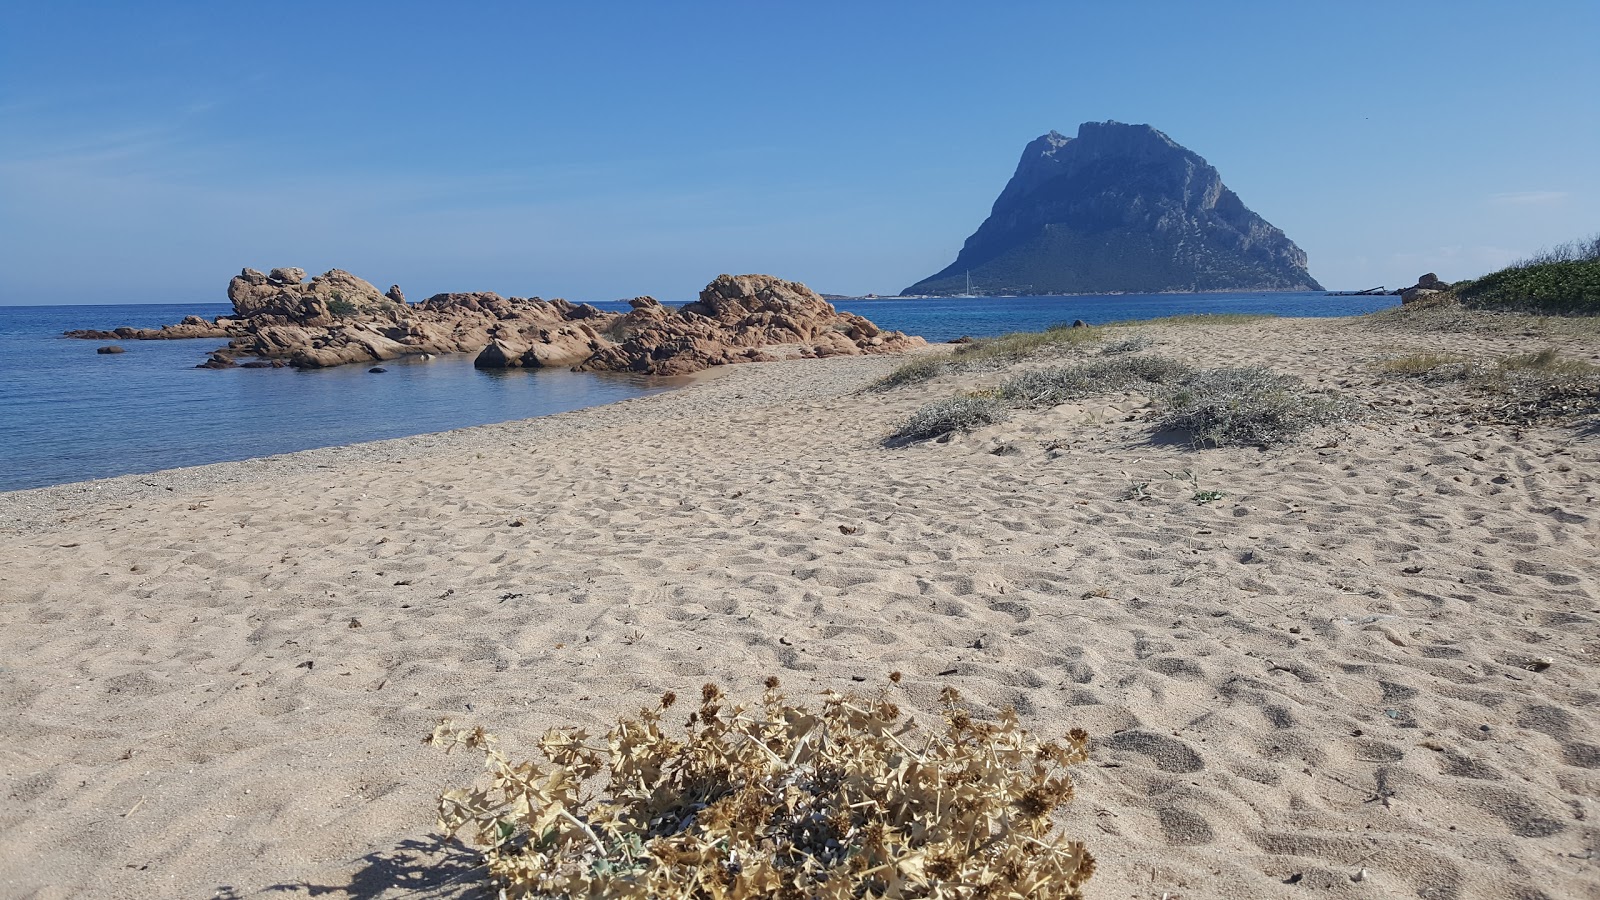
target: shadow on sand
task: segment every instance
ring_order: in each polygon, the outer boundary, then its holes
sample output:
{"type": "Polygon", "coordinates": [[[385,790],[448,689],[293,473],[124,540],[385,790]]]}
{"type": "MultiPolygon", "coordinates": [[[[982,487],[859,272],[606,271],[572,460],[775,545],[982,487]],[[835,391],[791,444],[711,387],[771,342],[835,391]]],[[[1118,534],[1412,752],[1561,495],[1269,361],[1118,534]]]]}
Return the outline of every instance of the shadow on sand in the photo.
{"type": "MultiPolygon", "coordinates": [[[[360,858],[358,870],[344,883],[319,884],[306,881],[273,885],[263,890],[262,894],[302,895],[312,897],[332,896],[372,900],[379,898],[460,898],[464,900],[486,900],[494,895],[487,884],[479,854],[457,840],[433,838],[404,841],[391,851],[375,852],[360,858]]],[[[218,897],[237,897],[230,887],[218,889],[218,897]]]]}

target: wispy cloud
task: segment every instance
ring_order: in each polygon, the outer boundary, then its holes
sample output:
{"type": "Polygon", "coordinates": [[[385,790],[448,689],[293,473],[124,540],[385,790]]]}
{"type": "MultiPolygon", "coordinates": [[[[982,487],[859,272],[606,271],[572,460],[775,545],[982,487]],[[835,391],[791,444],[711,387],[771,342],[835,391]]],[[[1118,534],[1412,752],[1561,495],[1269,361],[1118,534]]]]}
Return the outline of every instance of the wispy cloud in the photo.
{"type": "Polygon", "coordinates": [[[1491,202],[1497,205],[1524,206],[1533,205],[1551,205],[1563,202],[1570,196],[1569,192],[1559,191],[1538,190],[1540,191],[1524,191],[1504,192],[1493,194],[1490,198],[1491,202]]]}

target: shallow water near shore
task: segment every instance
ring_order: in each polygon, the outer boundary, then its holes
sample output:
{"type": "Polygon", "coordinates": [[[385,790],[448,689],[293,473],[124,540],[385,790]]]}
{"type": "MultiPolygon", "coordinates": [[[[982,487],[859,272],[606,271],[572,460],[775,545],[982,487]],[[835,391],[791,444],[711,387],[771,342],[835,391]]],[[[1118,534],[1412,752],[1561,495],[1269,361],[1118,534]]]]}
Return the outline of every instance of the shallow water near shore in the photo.
{"type": "MultiPolygon", "coordinates": [[[[184,304],[0,307],[0,491],[232,460],[549,415],[672,389],[676,381],[624,375],[574,373],[562,370],[494,372],[474,370],[470,354],[382,363],[387,373],[371,375],[363,364],[324,370],[201,370],[193,367],[223,340],[105,342],[64,339],[60,332],[74,328],[155,327],[193,314],[210,318],[230,312],[227,304],[184,304]],[[111,342],[126,349],[122,354],[98,355],[95,349],[111,342]]],[[[1183,313],[1273,313],[1292,316],[1351,316],[1394,304],[1393,297],[1329,297],[1319,293],[1228,294],[842,300],[835,306],[865,316],[884,328],[905,331],[938,342],[964,335],[983,337],[1081,319],[1094,324],[1183,313]]],[[[626,310],[626,303],[595,303],[603,309],[626,310]]]]}
{"type": "Polygon", "coordinates": [[[193,367],[224,341],[213,339],[170,341],[90,341],[59,338],[60,331],[72,327],[155,326],[190,314],[221,315],[227,306],[191,305],[96,307],[0,307],[0,490],[13,490],[87,479],[263,456],[311,448],[398,437],[544,415],[612,402],[669,389],[675,381],[627,375],[574,373],[565,370],[489,372],[473,369],[471,354],[452,354],[428,361],[405,359],[383,362],[384,374],[370,374],[364,364],[321,370],[269,369],[202,370],[193,367]],[[95,348],[111,343],[126,349],[123,354],[99,355],[95,348]]]}

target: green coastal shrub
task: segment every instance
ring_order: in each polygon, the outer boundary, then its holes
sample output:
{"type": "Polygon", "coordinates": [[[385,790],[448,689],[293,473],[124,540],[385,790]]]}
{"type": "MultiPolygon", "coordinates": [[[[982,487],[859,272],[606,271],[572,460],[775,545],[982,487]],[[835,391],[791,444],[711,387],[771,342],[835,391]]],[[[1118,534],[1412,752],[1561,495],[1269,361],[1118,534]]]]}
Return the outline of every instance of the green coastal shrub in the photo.
{"type": "Polygon", "coordinates": [[[1571,242],[1542,251],[1527,259],[1473,281],[1455,285],[1452,292],[1467,307],[1489,309],[1506,309],[1572,315],[1600,315],[1600,234],[1585,240],[1571,242]]]}
{"type": "Polygon", "coordinates": [[[333,291],[327,304],[330,312],[334,315],[340,317],[347,317],[355,314],[358,310],[357,304],[350,300],[340,291],[333,291]]]}
{"type": "Polygon", "coordinates": [[[1008,411],[992,397],[964,396],[932,402],[919,409],[890,437],[890,441],[931,439],[952,433],[965,433],[981,427],[1001,422],[1008,418],[1008,411]]]}
{"type": "Polygon", "coordinates": [[[1200,370],[1161,396],[1160,427],[1187,433],[1198,446],[1282,445],[1313,428],[1351,419],[1355,409],[1343,401],[1308,391],[1299,380],[1261,367],[1200,370]]]}

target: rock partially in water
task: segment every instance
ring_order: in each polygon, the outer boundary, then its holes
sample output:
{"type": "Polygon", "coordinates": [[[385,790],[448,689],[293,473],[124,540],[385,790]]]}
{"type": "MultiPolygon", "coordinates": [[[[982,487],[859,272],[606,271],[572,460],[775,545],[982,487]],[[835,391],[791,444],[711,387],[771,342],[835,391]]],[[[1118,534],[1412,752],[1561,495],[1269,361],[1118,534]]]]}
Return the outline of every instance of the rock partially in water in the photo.
{"type": "Polygon", "coordinates": [[[898,332],[883,332],[863,316],[840,312],[805,285],[765,275],[720,276],[701,291],[698,300],[677,310],[668,310],[648,296],[629,301],[633,308],[608,329],[619,338],[613,346],[600,349],[577,368],[589,371],[627,371],[658,375],[688,374],[714,366],[769,359],[776,355],[815,357],[897,352],[925,342],[898,332]]]}
{"type": "Polygon", "coordinates": [[[96,349],[96,353],[104,355],[121,354],[125,352],[125,348],[115,345],[102,346],[96,349]]]}
{"type": "Polygon", "coordinates": [[[924,342],[897,332],[884,333],[862,316],[839,312],[804,285],[764,275],[719,276],[687,307],[672,310],[649,296],[634,298],[626,315],[559,299],[505,298],[491,292],[437,294],[417,304],[407,303],[398,285],[382,293],[369,282],[337,268],[305,281],[302,269],[276,268],[269,276],[248,267],[230,281],[228,292],[235,314],[208,322],[195,316],[159,329],[69,332],[69,336],[132,340],[226,336],[230,342],[200,367],[232,368],[245,356],[306,369],[457,352],[475,352],[478,368],[568,367],[589,371],[623,371],[657,375],[687,374],[712,366],[791,356],[810,357],[896,352],[924,342]]]}

